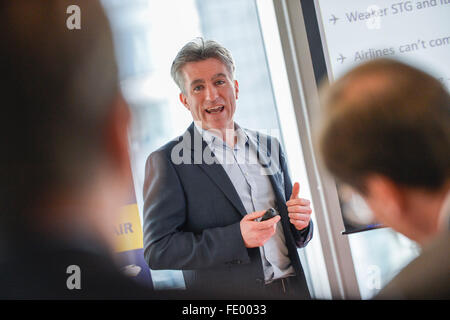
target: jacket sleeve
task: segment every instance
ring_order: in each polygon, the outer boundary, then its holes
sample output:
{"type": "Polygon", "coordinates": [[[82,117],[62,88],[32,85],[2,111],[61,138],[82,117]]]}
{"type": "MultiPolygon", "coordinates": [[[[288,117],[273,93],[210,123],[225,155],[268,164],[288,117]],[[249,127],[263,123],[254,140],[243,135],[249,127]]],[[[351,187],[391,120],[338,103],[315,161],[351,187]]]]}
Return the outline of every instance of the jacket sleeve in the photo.
{"type": "Polygon", "coordinates": [[[239,222],[223,227],[205,229],[199,233],[187,232],[183,230],[187,215],[187,201],[183,187],[175,167],[163,150],[151,154],[146,162],[144,187],[143,191],[144,199],[143,222],[144,244],[144,256],[151,269],[171,269],[175,270],[208,268],[237,263],[249,263],[250,259],[241,234],[239,222]]]}
{"type": "MultiPolygon", "coordinates": [[[[290,224],[291,230],[295,240],[297,248],[305,247],[312,238],[313,234],[313,222],[311,218],[309,225],[304,229],[299,231],[293,226],[295,225],[290,224]]],[[[279,148],[280,165],[284,180],[286,200],[290,199],[292,192],[292,182],[289,175],[286,159],[284,154],[280,143],[278,141],[279,148]]]]}

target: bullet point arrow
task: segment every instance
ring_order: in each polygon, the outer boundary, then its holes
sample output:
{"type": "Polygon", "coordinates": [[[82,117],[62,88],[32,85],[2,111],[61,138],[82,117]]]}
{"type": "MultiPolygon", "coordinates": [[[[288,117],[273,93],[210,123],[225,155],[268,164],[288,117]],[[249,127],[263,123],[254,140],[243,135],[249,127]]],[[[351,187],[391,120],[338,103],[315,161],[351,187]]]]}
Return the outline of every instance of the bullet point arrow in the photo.
{"type": "Polygon", "coordinates": [[[337,60],[341,62],[342,65],[343,63],[346,58],[347,57],[344,57],[341,53],[338,59],[337,57],[337,60]]]}
{"type": "Polygon", "coordinates": [[[338,18],[333,14],[331,19],[328,20],[334,23],[332,24],[335,25],[337,20],[339,20],[339,18],[338,18]]]}

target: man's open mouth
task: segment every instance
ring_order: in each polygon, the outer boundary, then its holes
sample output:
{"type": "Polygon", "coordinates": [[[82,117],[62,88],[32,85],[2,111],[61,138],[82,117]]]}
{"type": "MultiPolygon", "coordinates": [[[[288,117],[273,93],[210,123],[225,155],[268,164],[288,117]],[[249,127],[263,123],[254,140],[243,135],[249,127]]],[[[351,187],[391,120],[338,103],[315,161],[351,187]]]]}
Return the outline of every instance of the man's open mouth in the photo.
{"type": "Polygon", "coordinates": [[[206,109],[206,112],[211,114],[218,113],[219,113],[224,110],[224,106],[217,106],[215,107],[214,107],[206,109]]]}

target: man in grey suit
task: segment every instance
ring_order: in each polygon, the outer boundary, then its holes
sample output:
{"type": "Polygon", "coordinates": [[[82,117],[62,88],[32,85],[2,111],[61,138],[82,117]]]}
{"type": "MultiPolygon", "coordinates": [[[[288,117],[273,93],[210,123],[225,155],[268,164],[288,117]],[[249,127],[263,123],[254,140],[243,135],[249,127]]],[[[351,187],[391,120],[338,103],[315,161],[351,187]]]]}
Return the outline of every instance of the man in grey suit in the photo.
{"type": "Polygon", "coordinates": [[[310,217],[311,211],[309,200],[298,198],[299,184],[292,185],[288,174],[286,160],[277,139],[242,128],[233,120],[239,89],[238,83],[234,78],[234,63],[229,51],[215,41],[199,38],[184,45],[172,64],[172,76],[181,90],[180,101],[191,113],[194,121],[183,135],[165,145],[150,155],[146,164],[146,176],[144,184],[144,255],[151,269],[172,269],[183,270],[187,290],[207,292],[213,297],[228,298],[310,298],[304,273],[296,249],[305,246],[312,237],[313,227],[310,217]],[[264,221],[259,221],[269,207],[276,209],[279,215],[264,221]]]}
{"type": "Polygon", "coordinates": [[[352,186],[363,196],[374,214],[376,219],[420,244],[423,248],[421,255],[400,272],[378,295],[378,299],[450,299],[450,234],[449,230],[450,216],[450,97],[447,90],[438,80],[419,70],[394,60],[381,59],[366,63],[352,70],[333,84],[323,95],[324,117],[320,137],[320,149],[325,165],[339,180],[352,186]]]}

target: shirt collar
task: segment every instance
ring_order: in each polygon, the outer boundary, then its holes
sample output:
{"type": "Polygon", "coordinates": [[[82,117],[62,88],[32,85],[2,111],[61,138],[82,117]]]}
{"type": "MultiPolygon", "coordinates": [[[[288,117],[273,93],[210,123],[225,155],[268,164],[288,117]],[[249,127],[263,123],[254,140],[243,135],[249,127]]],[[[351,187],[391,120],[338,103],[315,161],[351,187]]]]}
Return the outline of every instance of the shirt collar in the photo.
{"type": "MultiPolygon", "coordinates": [[[[202,136],[203,140],[207,143],[210,148],[220,146],[225,148],[229,147],[222,139],[218,132],[212,129],[208,130],[203,129],[198,121],[194,121],[195,127],[202,136]]],[[[234,123],[235,134],[237,137],[237,142],[234,147],[235,151],[236,150],[242,149],[248,141],[249,138],[245,130],[239,126],[235,121],[234,123]]]]}

